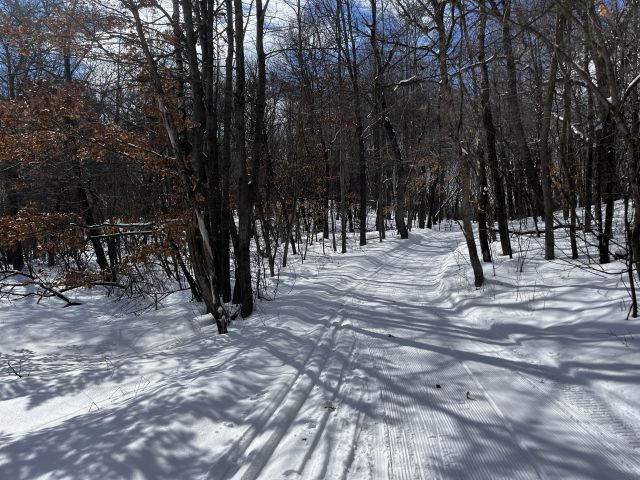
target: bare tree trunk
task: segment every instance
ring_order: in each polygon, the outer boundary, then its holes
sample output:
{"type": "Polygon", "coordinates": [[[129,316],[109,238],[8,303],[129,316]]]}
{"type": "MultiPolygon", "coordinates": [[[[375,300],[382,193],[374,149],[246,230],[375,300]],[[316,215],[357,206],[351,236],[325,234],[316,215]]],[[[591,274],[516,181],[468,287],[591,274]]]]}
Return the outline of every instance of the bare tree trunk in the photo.
{"type": "Polygon", "coordinates": [[[543,194],[526,136],[523,124],[518,96],[518,89],[517,74],[514,54],[512,44],[511,23],[511,6],[512,0],[506,0],[504,10],[502,21],[502,40],[506,61],[508,91],[506,97],[510,126],[513,133],[524,168],[528,184],[533,197],[532,201],[534,208],[533,215],[541,215],[544,211],[543,194]]]}
{"type": "Polygon", "coordinates": [[[229,203],[230,183],[230,169],[232,161],[232,139],[233,103],[233,81],[234,45],[234,23],[233,0],[225,0],[226,18],[226,31],[227,49],[225,63],[225,76],[223,106],[223,135],[221,169],[221,192],[220,211],[221,219],[219,241],[219,255],[221,294],[224,302],[232,301],[231,292],[230,251],[230,222],[234,221],[231,212],[229,203]]]}
{"type": "MultiPolygon", "coordinates": [[[[16,216],[20,209],[19,195],[17,191],[18,185],[19,172],[16,165],[10,165],[5,171],[7,178],[7,182],[11,185],[6,193],[8,212],[10,216],[16,216]]],[[[15,241],[11,247],[6,250],[7,261],[14,271],[22,271],[25,265],[23,249],[21,241],[15,241]]]]}
{"type": "MultiPolygon", "coordinates": [[[[336,140],[338,160],[340,197],[340,214],[341,236],[341,253],[347,253],[347,211],[348,209],[346,195],[346,166],[343,158],[342,137],[342,131],[337,131],[336,140]]],[[[341,0],[336,1],[335,22],[335,39],[338,46],[337,53],[337,72],[338,94],[338,104],[340,108],[344,105],[343,95],[343,79],[342,75],[343,59],[343,37],[345,34],[342,29],[342,5],[341,0]]]]}
{"type": "MultiPolygon", "coordinates": [[[[251,224],[253,205],[253,191],[257,186],[249,171],[246,147],[246,130],[245,119],[246,89],[244,43],[244,23],[243,6],[241,0],[234,0],[235,20],[236,80],[234,126],[236,157],[240,163],[240,173],[238,181],[238,249],[236,253],[236,281],[234,293],[234,300],[241,305],[241,315],[247,318],[253,311],[253,295],[251,273],[250,245],[251,241],[251,224]]],[[[261,23],[264,19],[263,12],[257,12],[257,22],[261,23]]],[[[255,135],[261,137],[262,133],[260,129],[256,129],[255,135]]],[[[261,36],[257,33],[257,38],[261,36]]],[[[260,56],[260,52],[256,53],[260,56]]]]}
{"type": "Polygon", "coordinates": [[[470,260],[474,275],[474,284],[477,289],[482,286],[484,279],[483,269],[478,254],[473,232],[471,217],[471,177],[469,161],[468,157],[460,151],[461,199],[461,213],[463,224],[463,231],[468,249],[470,260]]]}
{"type": "Polygon", "coordinates": [[[339,0],[338,3],[339,14],[342,22],[341,29],[343,35],[345,36],[344,43],[339,43],[343,51],[345,65],[349,73],[352,85],[353,97],[353,108],[355,120],[355,126],[354,131],[359,170],[359,191],[360,209],[359,213],[360,219],[360,246],[366,245],[367,207],[368,188],[367,183],[367,166],[364,141],[364,131],[362,115],[361,96],[359,82],[359,70],[357,54],[356,39],[354,33],[354,24],[352,18],[352,6],[349,0],[339,0]]]}
{"type": "MultiPolygon", "coordinates": [[[[180,138],[179,130],[167,104],[168,95],[165,91],[158,66],[148,43],[139,11],[139,5],[129,2],[124,3],[133,15],[136,32],[142,50],[157,102],[160,115],[176,160],[181,182],[186,193],[188,202],[193,214],[192,224],[187,233],[188,243],[197,283],[201,289],[200,293],[207,306],[207,310],[213,314],[216,319],[219,333],[226,333],[226,314],[221,310],[218,292],[217,273],[215,269],[215,262],[207,219],[206,202],[202,202],[200,198],[206,185],[206,172],[203,176],[203,138],[206,121],[204,109],[204,100],[197,58],[197,40],[195,35],[191,7],[183,0],[183,6],[188,7],[184,13],[186,42],[185,46],[189,67],[190,82],[193,92],[192,120],[196,126],[189,131],[190,153],[185,152],[184,139],[180,138]]],[[[174,8],[178,8],[178,2],[174,2],[174,8]]]]}
{"type": "Polygon", "coordinates": [[[488,188],[485,168],[484,163],[484,152],[481,148],[478,153],[478,191],[479,198],[477,214],[479,235],[479,241],[482,254],[482,258],[484,262],[492,262],[489,234],[487,226],[487,213],[489,210],[489,201],[488,188]]]}
{"type": "Polygon", "coordinates": [[[408,229],[405,221],[406,209],[406,201],[405,197],[406,183],[404,161],[395,129],[390,119],[386,100],[382,84],[384,76],[381,54],[378,47],[377,38],[377,7],[376,0],[370,0],[371,10],[370,41],[374,54],[376,69],[374,84],[375,95],[376,117],[383,117],[383,123],[387,138],[390,144],[395,164],[397,180],[396,191],[396,199],[395,220],[398,231],[402,240],[408,238],[408,229]]]}
{"type": "Polygon", "coordinates": [[[562,170],[564,174],[564,188],[563,188],[570,212],[570,225],[569,230],[571,251],[573,259],[578,259],[578,254],[576,233],[577,227],[577,217],[576,210],[577,206],[576,193],[576,183],[574,179],[575,174],[574,159],[575,153],[573,147],[571,128],[572,115],[571,114],[571,96],[572,84],[569,74],[564,77],[563,104],[563,116],[561,138],[561,155],[560,155],[562,170]]]}
{"type": "Polygon", "coordinates": [[[627,264],[627,270],[629,282],[629,291],[631,299],[631,306],[630,311],[632,318],[638,318],[638,305],[633,271],[634,259],[634,248],[633,235],[629,220],[629,201],[628,197],[625,197],[624,202],[624,213],[625,235],[628,253],[627,264]]]}
{"type": "MultiPolygon", "coordinates": [[[[553,223],[554,225],[554,218],[553,214],[554,210],[553,193],[551,173],[551,149],[549,145],[549,139],[551,119],[558,67],[558,52],[556,47],[552,55],[547,90],[544,97],[543,104],[543,109],[541,121],[540,146],[540,165],[544,206],[545,232],[545,260],[552,260],[555,258],[554,247],[555,245],[553,223]]],[[[565,18],[560,9],[558,9],[556,21],[556,32],[555,45],[559,46],[563,43],[565,24],[565,18]]]]}
{"type": "Polygon", "coordinates": [[[486,13],[482,2],[481,7],[481,16],[478,31],[478,38],[479,46],[478,53],[481,75],[481,93],[482,119],[487,160],[493,188],[494,208],[503,255],[512,255],[511,244],[508,229],[508,217],[506,211],[504,187],[500,169],[496,146],[496,134],[491,107],[490,87],[488,70],[486,60],[485,45],[486,13]]]}

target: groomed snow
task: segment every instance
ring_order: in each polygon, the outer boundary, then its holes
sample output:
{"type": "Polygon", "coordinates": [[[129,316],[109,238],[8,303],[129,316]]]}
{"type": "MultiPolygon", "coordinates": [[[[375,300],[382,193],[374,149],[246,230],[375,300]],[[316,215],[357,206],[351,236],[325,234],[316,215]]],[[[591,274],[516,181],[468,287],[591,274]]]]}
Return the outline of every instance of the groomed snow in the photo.
{"type": "Polygon", "coordinates": [[[379,244],[372,234],[369,245],[346,255],[322,255],[318,243],[302,265],[297,256],[281,274],[276,301],[259,303],[257,315],[233,323],[229,336],[217,336],[207,317],[199,315],[198,306],[177,295],[163,301],[159,310],[131,316],[129,303],[106,298],[103,291],[85,291],[77,295],[84,305],[64,308],[54,299],[0,303],[0,478],[11,480],[42,478],[107,479],[256,479],[434,479],[625,479],[640,478],[640,321],[625,320],[629,304],[621,262],[607,266],[610,275],[599,275],[563,260],[544,262],[540,250],[541,238],[519,236],[523,253],[485,265],[486,285],[476,291],[458,227],[445,231],[412,231],[409,240],[389,239],[379,244]]]}

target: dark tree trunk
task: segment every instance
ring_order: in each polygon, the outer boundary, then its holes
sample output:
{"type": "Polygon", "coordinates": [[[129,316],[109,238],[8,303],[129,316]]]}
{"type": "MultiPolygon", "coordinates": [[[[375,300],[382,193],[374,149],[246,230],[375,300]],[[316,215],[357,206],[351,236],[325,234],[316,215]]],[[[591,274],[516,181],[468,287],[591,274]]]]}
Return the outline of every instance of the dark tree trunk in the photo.
{"type": "Polygon", "coordinates": [[[604,221],[602,217],[601,207],[595,207],[600,211],[596,213],[597,218],[599,213],[599,221],[600,227],[598,239],[599,262],[605,264],[610,262],[610,241],[612,234],[612,225],[614,209],[614,194],[613,190],[614,182],[614,173],[616,157],[615,146],[615,128],[613,125],[613,120],[608,116],[606,116],[597,149],[597,162],[600,180],[599,183],[600,202],[604,203],[605,209],[604,221]]]}
{"type": "Polygon", "coordinates": [[[436,196],[438,185],[441,179],[438,169],[436,169],[435,176],[432,180],[429,186],[428,193],[428,198],[427,221],[426,228],[432,229],[433,225],[435,221],[436,213],[435,209],[436,205],[436,196]]]}
{"type": "MultiPolygon", "coordinates": [[[[20,209],[20,200],[18,190],[19,171],[17,165],[12,165],[5,169],[5,173],[9,184],[6,194],[8,211],[9,215],[13,217],[17,215],[20,209]]],[[[16,271],[22,271],[25,265],[22,242],[18,241],[15,241],[12,246],[6,250],[7,263],[16,271]]]]}
{"type": "Polygon", "coordinates": [[[367,166],[364,139],[364,129],[362,115],[361,97],[359,81],[359,70],[356,41],[352,16],[352,7],[349,0],[344,1],[340,0],[338,6],[342,31],[345,36],[344,43],[341,43],[345,64],[351,80],[353,93],[353,108],[355,124],[354,132],[357,158],[358,158],[359,175],[358,179],[360,208],[359,212],[360,228],[360,246],[366,245],[367,209],[368,188],[367,183],[367,166]]]}
{"type": "MultiPolygon", "coordinates": [[[[555,256],[554,250],[555,244],[553,224],[554,224],[554,208],[551,172],[552,155],[549,143],[549,139],[553,102],[555,94],[556,80],[558,68],[558,53],[556,48],[552,55],[547,90],[544,95],[540,137],[540,166],[544,207],[545,231],[545,260],[553,260],[555,256]]],[[[561,46],[563,43],[565,24],[565,20],[560,8],[557,13],[556,24],[555,45],[561,46]]]]}
{"type": "Polygon", "coordinates": [[[481,95],[482,117],[487,162],[489,169],[493,190],[495,215],[498,226],[502,255],[512,255],[511,244],[508,229],[508,218],[506,212],[505,198],[502,175],[500,173],[500,169],[496,146],[496,134],[491,107],[489,76],[486,61],[485,44],[486,13],[482,7],[478,32],[479,49],[478,54],[481,73],[481,95]]]}
{"type": "Polygon", "coordinates": [[[482,254],[482,258],[484,262],[492,262],[490,243],[490,238],[487,226],[487,222],[489,207],[489,195],[486,175],[484,163],[484,151],[480,149],[478,157],[479,161],[478,170],[478,193],[479,197],[477,214],[479,235],[479,241],[482,254]]]}
{"type": "Polygon", "coordinates": [[[577,236],[578,219],[576,214],[577,202],[578,181],[576,181],[577,173],[572,127],[572,104],[571,100],[573,87],[570,75],[565,73],[562,99],[563,101],[563,113],[562,128],[560,141],[560,158],[564,182],[563,191],[569,209],[570,223],[569,229],[571,252],[572,259],[578,259],[577,236]]]}
{"type": "Polygon", "coordinates": [[[374,89],[375,93],[376,117],[383,118],[383,124],[387,139],[389,141],[395,164],[396,176],[396,198],[395,221],[401,239],[408,239],[408,229],[405,222],[406,208],[406,201],[405,197],[406,185],[404,161],[395,129],[389,117],[389,113],[385,95],[382,85],[384,74],[382,64],[381,52],[379,50],[377,40],[377,7],[376,0],[370,0],[371,9],[370,42],[374,53],[376,68],[376,72],[374,89]]]}
{"type": "Polygon", "coordinates": [[[101,271],[106,272],[110,271],[109,263],[100,239],[102,234],[101,228],[97,226],[93,212],[93,208],[87,192],[82,180],[80,166],[76,167],[77,183],[77,195],[82,209],[81,213],[88,227],[88,235],[94,250],[96,257],[96,261],[101,271]]]}
{"type": "Polygon", "coordinates": [[[477,248],[474,237],[471,219],[471,185],[469,159],[460,152],[461,172],[461,214],[463,222],[463,231],[468,249],[471,264],[474,275],[474,284],[477,289],[483,285],[484,277],[482,265],[477,252],[477,248]]]}
{"type": "Polygon", "coordinates": [[[506,97],[507,107],[510,127],[516,142],[521,161],[523,164],[529,188],[533,197],[532,201],[534,208],[534,215],[541,215],[544,211],[543,193],[538,177],[538,175],[527,140],[523,124],[518,96],[518,88],[517,73],[512,44],[511,21],[511,1],[505,1],[505,8],[502,20],[502,40],[506,63],[508,91],[506,97]]]}
{"type": "Polygon", "coordinates": [[[252,191],[254,187],[247,165],[245,110],[246,99],[244,41],[244,24],[243,5],[241,0],[234,0],[235,21],[236,80],[234,121],[233,130],[235,137],[235,144],[236,158],[239,163],[238,194],[238,248],[236,252],[236,280],[234,294],[234,298],[241,306],[240,314],[244,317],[249,316],[253,311],[253,293],[252,288],[250,248],[251,236],[252,200],[252,191]]]}
{"type": "Polygon", "coordinates": [[[233,0],[225,0],[226,16],[226,27],[227,53],[225,61],[225,75],[223,109],[223,124],[224,134],[222,142],[221,180],[220,211],[221,219],[219,240],[218,263],[220,267],[220,283],[222,299],[225,303],[231,301],[230,243],[230,222],[234,221],[229,203],[230,183],[230,169],[232,161],[232,139],[233,105],[233,81],[234,45],[234,23],[233,0]]]}
{"type": "MultiPolygon", "coordinates": [[[[593,202],[593,186],[594,182],[593,177],[594,171],[594,144],[595,132],[594,121],[595,111],[592,91],[587,90],[587,131],[586,160],[584,170],[584,189],[583,198],[584,220],[584,226],[585,232],[592,232],[592,222],[593,216],[591,211],[593,202]]],[[[589,63],[587,59],[586,68],[588,69],[589,63]]]]}

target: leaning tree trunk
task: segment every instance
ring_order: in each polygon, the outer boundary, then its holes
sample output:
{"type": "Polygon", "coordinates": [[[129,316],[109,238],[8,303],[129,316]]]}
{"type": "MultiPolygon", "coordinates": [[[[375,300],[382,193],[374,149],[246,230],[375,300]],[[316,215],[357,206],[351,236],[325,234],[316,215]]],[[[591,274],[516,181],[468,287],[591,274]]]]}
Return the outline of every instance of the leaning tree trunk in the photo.
{"type": "Polygon", "coordinates": [[[176,169],[187,197],[187,201],[192,213],[192,223],[187,233],[191,260],[200,292],[209,312],[216,318],[219,333],[226,333],[226,315],[221,311],[217,287],[217,278],[207,217],[206,202],[202,202],[201,198],[206,184],[202,184],[202,140],[205,126],[203,98],[200,94],[202,85],[198,82],[196,40],[191,12],[188,8],[185,14],[185,31],[187,35],[187,52],[191,81],[193,89],[193,109],[191,121],[196,125],[190,132],[190,154],[186,152],[185,139],[181,137],[174,118],[170,113],[169,96],[165,91],[159,69],[144,31],[138,5],[127,2],[127,6],[134,18],[135,28],[158,104],[158,109],[176,161],[176,169]],[[191,22],[188,26],[187,19],[191,22]]]}
{"type": "Polygon", "coordinates": [[[208,46],[199,45],[202,38],[212,38],[212,32],[205,32],[209,25],[200,25],[199,15],[204,12],[194,12],[191,0],[181,0],[184,38],[184,54],[187,61],[192,100],[190,114],[194,127],[188,130],[188,139],[190,146],[188,153],[184,152],[185,161],[189,161],[192,173],[190,181],[192,200],[197,226],[196,237],[193,242],[196,248],[193,260],[198,265],[195,271],[200,273],[196,276],[202,286],[208,309],[216,320],[219,333],[227,333],[227,317],[220,302],[218,287],[218,275],[214,250],[217,246],[216,233],[219,225],[211,225],[212,216],[216,222],[220,217],[210,211],[210,206],[217,207],[209,188],[212,182],[208,177],[217,174],[217,159],[213,158],[213,151],[218,151],[214,136],[213,125],[218,122],[213,116],[213,85],[208,83],[208,77],[212,77],[213,60],[208,46]],[[199,49],[203,57],[202,70],[199,59],[199,49]]]}
{"type": "MultiPolygon", "coordinates": [[[[472,221],[473,209],[471,202],[471,165],[467,154],[462,147],[460,132],[464,107],[464,90],[460,89],[460,97],[457,107],[459,111],[455,124],[449,124],[449,130],[451,137],[451,146],[458,156],[460,167],[460,183],[461,187],[460,204],[460,212],[462,219],[462,228],[468,249],[471,264],[474,274],[474,285],[478,288],[482,286],[484,280],[483,269],[478,254],[473,233],[472,221]]],[[[453,95],[447,62],[447,51],[450,39],[446,33],[445,20],[444,15],[447,7],[446,3],[438,0],[430,0],[433,8],[435,27],[438,34],[438,57],[440,80],[440,103],[438,113],[440,126],[444,126],[447,122],[444,106],[446,101],[453,105],[453,95]]]]}
{"type": "Polygon", "coordinates": [[[477,289],[482,286],[484,279],[483,269],[478,255],[477,248],[474,237],[471,218],[472,214],[471,199],[471,175],[469,161],[468,157],[460,152],[460,158],[461,198],[461,213],[463,224],[463,231],[468,249],[470,260],[474,275],[474,284],[477,289]]]}

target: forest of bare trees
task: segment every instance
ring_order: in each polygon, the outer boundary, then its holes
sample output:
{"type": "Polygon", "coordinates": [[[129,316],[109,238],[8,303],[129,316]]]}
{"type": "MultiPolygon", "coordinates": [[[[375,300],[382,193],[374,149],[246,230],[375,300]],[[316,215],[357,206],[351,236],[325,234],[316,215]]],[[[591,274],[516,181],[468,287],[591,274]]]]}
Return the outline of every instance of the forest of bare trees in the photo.
{"type": "Polygon", "coordinates": [[[249,0],[0,0],[0,295],[18,295],[17,285],[33,285],[71,305],[65,291],[82,286],[102,286],[129,294],[155,296],[178,289],[189,290],[215,317],[219,333],[225,333],[231,316],[250,316],[266,276],[275,276],[289,256],[304,254],[304,243],[322,238],[332,250],[347,252],[347,235],[358,234],[360,246],[371,240],[366,231],[407,238],[413,228],[434,228],[447,219],[461,222],[477,287],[483,285],[483,262],[491,262],[493,254],[512,255],[510,220],[532,216],[534,232],[544,237],[545,259],[579,256],[582,243],[592,242],[599,253],[595,263],[609,263],[615,254],[627,257],[629,280],[640,272],[640,170],[640,1],[578,0],[249,0]],[[627,202],[624,252],[614,243],[614,201],[627,202]],[[571,251],[558,250],[553,235],[564,228],[571,237],[571,251]]]}

